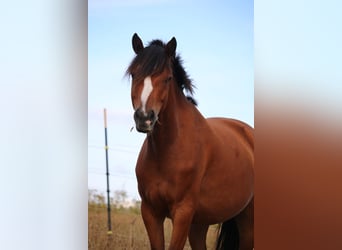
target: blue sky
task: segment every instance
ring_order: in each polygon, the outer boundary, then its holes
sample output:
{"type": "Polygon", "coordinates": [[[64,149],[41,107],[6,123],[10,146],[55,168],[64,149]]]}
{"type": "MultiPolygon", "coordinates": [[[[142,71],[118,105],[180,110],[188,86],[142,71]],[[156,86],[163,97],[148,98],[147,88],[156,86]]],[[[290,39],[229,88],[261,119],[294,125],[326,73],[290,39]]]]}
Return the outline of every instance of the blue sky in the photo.
{"type": "Polygon", "coordinates": [[[146,45],[150,40],[158,38],[167,41],[174,36],[177,40],[177,51],[183,58],[185,68],[196,86],[194,98],[199,102],[198,108],[205,117],[215,116],[230,117],[242,120],[254,126],[253,24],[253,1],[180,1],[156,0],[102,1],[88,0],[88,186],[102,192],[106,190],[103,114],[103,108],[107,108],[108,116],[108,131],[110,178],[111,191],[125,189],[131,198],[138,198],[134,171],[136,159],[145,135],[129,129],[134,126],[132,106],[130,100],[130,83],[128,78],[124,78],[125,70],[134,56],[131,46],[131,37],[136,31],[146,45]]]}

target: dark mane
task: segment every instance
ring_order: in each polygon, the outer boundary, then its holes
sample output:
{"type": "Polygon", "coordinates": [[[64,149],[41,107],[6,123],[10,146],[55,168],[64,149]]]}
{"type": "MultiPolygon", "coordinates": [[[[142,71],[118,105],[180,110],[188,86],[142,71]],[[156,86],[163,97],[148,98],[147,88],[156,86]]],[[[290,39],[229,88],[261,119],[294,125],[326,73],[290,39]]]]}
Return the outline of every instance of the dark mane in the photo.
{"type": "Polygon", "coordinates": [[[178,55],[172,58],[168,57],[165,52],[165,44],[160,40],[152,40],[132,61],[127,70],[125,75],[130,75],[139,81],[150,75],[161,73],[165,67],[171,67],[173,71],[173,75],[178,86],[182,91],[185,90],[192,95],[194,92],[194,86],[191,80],[182,65],[182,58],[178,55]]]}

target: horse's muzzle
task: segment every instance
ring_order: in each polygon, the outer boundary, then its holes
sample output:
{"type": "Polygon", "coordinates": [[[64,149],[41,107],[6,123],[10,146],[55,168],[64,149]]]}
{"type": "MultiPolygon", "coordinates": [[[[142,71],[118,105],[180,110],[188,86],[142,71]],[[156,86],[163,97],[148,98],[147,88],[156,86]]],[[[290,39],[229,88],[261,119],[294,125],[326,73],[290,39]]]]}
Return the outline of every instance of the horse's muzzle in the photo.
{"type": "Polygon", "coordinates": [[[157,119],[157,116],[156,116],[154,111],[152,110],[148,111],[147,113],[142,111],[141,109],[137,109],[134,114],[134,118],[136,126],[137,131],[139,132],[146,133],[151,132],[157,119]]]}

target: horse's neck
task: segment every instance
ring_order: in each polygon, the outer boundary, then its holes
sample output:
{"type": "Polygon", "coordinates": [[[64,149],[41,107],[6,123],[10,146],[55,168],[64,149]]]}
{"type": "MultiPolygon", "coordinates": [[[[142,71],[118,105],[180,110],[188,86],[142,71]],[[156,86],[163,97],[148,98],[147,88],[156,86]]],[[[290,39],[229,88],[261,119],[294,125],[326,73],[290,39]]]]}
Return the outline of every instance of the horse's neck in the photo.
{"type": "Polygon", "coordinates": [[[193,133],[195,121],[196,119],[196,124],[200,123],[201,121],[205,122],[204,117],[200,114],[196,108],[192,103],[188,101],[175,84],[174,84],[170,90],[168,99],[166,107],[162,110],[159,116],[159,119],[152,133],[148,137],[151,146],[157,150],[168,146],[178,142],[185,138],[183,136],[188,136],[193,133]]]}

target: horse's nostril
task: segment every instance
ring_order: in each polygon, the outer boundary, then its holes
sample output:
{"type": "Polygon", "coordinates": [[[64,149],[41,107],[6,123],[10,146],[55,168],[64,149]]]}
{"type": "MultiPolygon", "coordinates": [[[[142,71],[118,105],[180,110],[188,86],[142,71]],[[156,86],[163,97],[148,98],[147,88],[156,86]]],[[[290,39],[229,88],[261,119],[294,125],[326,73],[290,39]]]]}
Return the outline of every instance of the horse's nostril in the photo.
{"type": "Polygon", "coordinates": [[[150,120],[154,120],[155,116],[154,112],[152,109],[148,114],[148,119],[150,120]]]}
{"type": "Polygon", "coordinates": [[[140,115],[139,109],[138,111],[137,109],[134,113],[134,119],[139,119],[140,115]]]}
{"type": "Polygon", "coordinates": [[[139,109],[134,112],[134,119],[139,120],[149,120],[153,121],[155,118],[155,114],[153,110],[151,110],[146,113],[139,109]]]}

